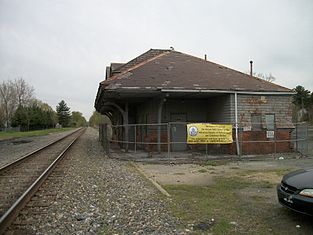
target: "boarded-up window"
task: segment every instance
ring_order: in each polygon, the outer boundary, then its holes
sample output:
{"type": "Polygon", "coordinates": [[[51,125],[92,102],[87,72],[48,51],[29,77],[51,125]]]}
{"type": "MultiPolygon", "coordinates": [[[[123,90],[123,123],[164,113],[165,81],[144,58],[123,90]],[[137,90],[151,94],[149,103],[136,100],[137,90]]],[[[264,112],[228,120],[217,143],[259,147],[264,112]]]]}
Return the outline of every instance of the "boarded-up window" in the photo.
{"type": "Polygon", "coordinates": [[[262,125],[261,120],[262,122],[261,118],[261,114],[251,114],[251,122],[252,130],[261,130],[262,125]]]}
{"type": "Polygon", "coordinates": [[[265,117],[265,121],[267,130],[274,130],[275,126],[275,115],[273,114],[266,114],[265,117]]]}

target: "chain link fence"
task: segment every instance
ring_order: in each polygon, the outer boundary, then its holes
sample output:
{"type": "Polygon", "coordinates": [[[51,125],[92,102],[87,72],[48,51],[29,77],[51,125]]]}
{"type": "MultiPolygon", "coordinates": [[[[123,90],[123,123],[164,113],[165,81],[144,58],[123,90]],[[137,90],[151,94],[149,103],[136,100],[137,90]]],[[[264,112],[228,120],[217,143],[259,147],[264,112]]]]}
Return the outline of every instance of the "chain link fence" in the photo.
{"type": "MultiPolygon", "coordinates": [[[[118,125],[103,124],[99,126],[99,139],[102,144],[107,155],[121,151],[146,157],[173,157],[187,155],[197,156],[220,155],[244,155],[267,154],[285,153],[298,152],[303,155],[309,156],[313,156],[313,127],[305,123],[295,123],[289,128],[278,128],[274,127],[269,130],[263,128],[257,129],[247,128],[242,124],[238,124],[238,139],[236,139],[236,125],[232,124],[233,128],[232,135],[233,139],[233,143],[229,144],[191,144],[187,143],[187,123],[183,122],[171,122],[159,124],[140,124],[118,125]]],[[[227,124],[225,123],[209,123],[212,124],[227,124]]]]}
{"type": "Polygon", "coordinates": [[[19,127],[8,127],[6,128],[0,128],[0,132],[20,132],[21,130],[21,128],[19,127]]]}

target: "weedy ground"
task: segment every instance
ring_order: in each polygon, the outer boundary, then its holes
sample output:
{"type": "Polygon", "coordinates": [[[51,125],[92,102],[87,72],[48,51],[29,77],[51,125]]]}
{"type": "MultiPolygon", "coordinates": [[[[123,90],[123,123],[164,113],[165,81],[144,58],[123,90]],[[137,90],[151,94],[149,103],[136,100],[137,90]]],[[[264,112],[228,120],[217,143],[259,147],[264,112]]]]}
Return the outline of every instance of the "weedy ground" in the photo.
{"type": "Polygon", "coordinates": [[[182,220],[185,224],[195,234],[297,234],[311,234],[313,230],[313,218],[295,213],[283,207],[278,203],[276,193],[276,187],[283,175],[292,170],[304,167],[312,164],[312,159],[289,159],[282,163],[277,160],[233,163],[229,161],[220,161],[209,162],[199,165],[177,165],[167,169],[168,166],[163,166],[163,171],[160,165],[151,167],[145,165],[141,166],[148,172],[153,173],[154,179],[160,183],[169,193],[173,197],[169,201],[168,205],[173,214],[182,220]],[[207,184],[204,184],[205,177],[207,177],[207,184]],[[161,174],[158,173],[155,169],[160,169],[161,174]]]}

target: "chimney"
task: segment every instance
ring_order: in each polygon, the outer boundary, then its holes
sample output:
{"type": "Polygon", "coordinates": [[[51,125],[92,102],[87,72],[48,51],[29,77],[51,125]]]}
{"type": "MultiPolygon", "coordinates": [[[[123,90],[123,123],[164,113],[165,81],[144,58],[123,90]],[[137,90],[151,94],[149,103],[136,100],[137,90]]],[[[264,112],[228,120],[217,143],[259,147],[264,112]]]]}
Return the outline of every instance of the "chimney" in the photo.
{"type": "Polygon", "coordinates": [[[253,76],[253,61],[251,59],[250,64],[250,76],[253,76]]]}
{"type": "Polygon", "coordinates": [[[205,53],[204,57],[204,60],[207,61],[207,55],[205,53]]]}

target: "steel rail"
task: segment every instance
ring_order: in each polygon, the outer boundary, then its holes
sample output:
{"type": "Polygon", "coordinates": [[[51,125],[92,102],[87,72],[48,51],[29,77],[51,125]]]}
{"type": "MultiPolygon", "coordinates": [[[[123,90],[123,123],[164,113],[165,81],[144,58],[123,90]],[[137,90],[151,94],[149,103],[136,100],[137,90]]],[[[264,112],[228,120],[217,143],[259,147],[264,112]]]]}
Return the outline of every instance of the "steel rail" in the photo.
{"type": "Polygon", "coordinates": [[[46,145],[35,150],[31,152],[26,154],[12,162],[9,163],[1,167],[0,168],[0,172],[9,169],[11,167],[12,167],[25,160],[32,155],[41,151],[52,145],[57,143],[66,138],[74,134],[83,128],[80,128],[65,136],[51,142],[46,145]]]}
{"type": "MultiPolygon", "coordinates": [[[[62,160],[66,153],[79,137],[83,134],[86,129],[81,128],[76,131],[66,136],[67,137],[81,130],[82,130],[80,135],[79,135],[73,140],[71,142],[58,156],[48,167],[34,182],[15,202],[5,213],[0,219],[0,234],[3,234],[5,231],[10,225],[18,215],[20,211],[27,203],[31,198],[38,190],[42,184],[61,160],[62,160]]],[[[65,138],[61,138],[60,140],[61,140],[65,138]]],[[[35,151],[33,152],[37,152],[39,151],[35,151]]]]}

